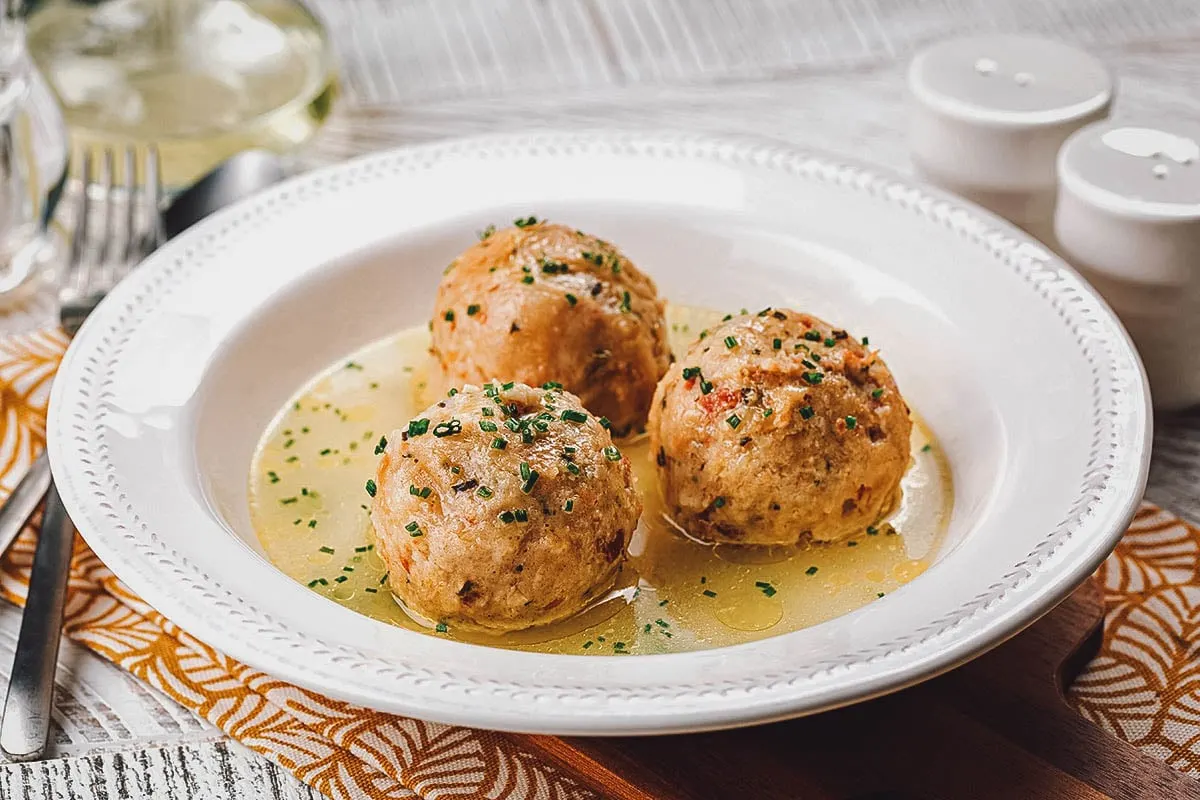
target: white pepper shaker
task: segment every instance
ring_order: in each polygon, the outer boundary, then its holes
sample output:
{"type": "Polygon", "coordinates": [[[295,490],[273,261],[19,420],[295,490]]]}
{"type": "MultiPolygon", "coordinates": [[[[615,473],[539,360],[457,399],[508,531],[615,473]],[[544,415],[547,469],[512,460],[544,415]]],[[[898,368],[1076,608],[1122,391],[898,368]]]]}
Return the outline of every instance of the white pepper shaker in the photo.
{"type": "Polygon", "coordinates": [[[1040,236],[1050,233],[1056,189],[1055,162],[1060,146],[1073,131],[1108,114],[1114,91],[1113,78],[1102,62],[1086,52],[1065,43],[1029,36],[983,35],[942,41],[918,53],[909,65],[908,80],[910,99],[910,146],[915,168],[927,180],[975,202],[1040,236]]]}
{"type": "Polygon", "coordinates": [[[1118,314],[1138,348],[1146,368],[1155,405],[1163,409],[1176,409],[1200,403],[1200,126],[1180,121],[1153,123],[1107,121],[1090,126],[1073,135],[1060,151],[1058,205],[1054,227],[1062,254],[1090,280],[1118,314]]]}

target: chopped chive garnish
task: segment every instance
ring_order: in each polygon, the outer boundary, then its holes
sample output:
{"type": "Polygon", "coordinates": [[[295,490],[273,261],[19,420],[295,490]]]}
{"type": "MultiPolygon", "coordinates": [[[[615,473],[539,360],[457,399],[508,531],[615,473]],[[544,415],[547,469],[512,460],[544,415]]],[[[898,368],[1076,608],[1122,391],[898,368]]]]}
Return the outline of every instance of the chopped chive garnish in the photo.
{"type": "Polygon", "coordinates": [[[473,316],[480,311],[480,306],[477,304],[471,304],[467,306],[466,312],[468,316],[473,316]]]}
{"type": "Polygon", "coordinates": [[[667,628],[670,627],[669,623],[660,618],[655,620],[655,624],[663,628],[667,628]]]}
{"type": "Polygon", "coordinates": [[[809,384],[816,385],[820,384],[823,379],[823,374],[819,372],[805,372],[802,376],[809,384]]]}
{"type": "Polygon", "coordinates": [[[285,449],[292,447],[294,444],[294,439],[289,439],[284,442],[283,447],[285,449]]]}
{"type": "Polygon", "coordinates": [[[519,473],[523,481],[528,479],[532,473],[532,470],[527,462],[522,461],[519,465],[519,473]]]}
{"type": "Polygon", "coordinates": [[[354,548],[354,552],[360,553],[369,551],[373,549],[373,545],[367,545],[363,546],[359,546],[354,548]]]}
{"type": "Polygon", "coordinates": [[[699,367],[684,367],[682,371],[682,376],[684,380],[690,380],[700,375],[701,371],[699,367]]]}
{"type": "Polygon", "coordinates": [[[834,347],[836,344],[836,340],[832,338],[826,338],[823,343],[825,347],[834,347]]]}
{"type": "Polygon", "coordinates": [[[405,530],[411,533],[419,529],[419,525],[416,521],[412,521],[406,525],[405,530]]]}
{"type": "Polygon", "coordinates": [[[313,528],[317,527],[317,520],[315,519],[310,519],[308,523],[308,528],[313,528]]]}
{"type": "Polygon", "coordinates": [[[439,633],[446,633],[448,630],[448,626],[443,622],[438,622],[435,627],[435,631],[439,633]]]}
{"type": "Polygon", "coordinates": [[[699,383],[700,389],[702,395],[707,395],[712,391],[714,387],[712,383],[706,380],[701,379],[699,383]]]}
{"type": "Polygon", "coordinates": [[[627,313],[631,311],[631,296],[629,291],[624,291],[620,309],[623,313],[627,313]]]}
{"type": "Polygon", "coordinates": [[[429,426],[429,419],[417,419],[409,422],[407,432],[408,436],[413,437],[425,434],[428,430],[429,426]]]}
{"type": "Polygon", "coordinates": [[[506,448],[507,442],[504,438],[500,437],[495,437],[490,445],[491,449],[502,450],[506,448]]]}
{"type": "Polygon", "coordinates": [[[289,505],[298,502],[298,498],[294,496],[293,497],[283,498],[279,502],[284,505],[289,505]]]}
{"type": "Polygon", "coordinates": [[[873,536],[878,534],[878,529],[874,526],[867,526],[866,533],[873,536]]]}
{"type": "Polygon", "coordinates": [[[525,479],[520,488],[523,493],[529,494],[537,481],[539,476],[538,471],[530,471],[529,476],[525,479]]]}
{"type": "Polygon", "coordinates": [[[598,421],[601,426],[602,427],[607,430],[611,430],[611,421],[606,417],[601,416],[598,421]]]}
{"type": "Polygon", "coordinates": [[[319,453],[319,455],[323,456],[328,455],[332,453],[332,449],[328,448],[323,448],[319,453]]]}
{"type": "Polygon", "coordinates": [[[706,589],[702,592],[704,596],[708,597],[713,598],[717,597],[717,593],[711,590],[706,589]]]}
{"type": "Polygon", "coordinates": [[[882,396],[884,392],[884,388],[878,388],[872,391],[871,395],[873,399],[878,399],[882,396]]]}
{"type": "Polygon", "coordinates": [[[814,566],[810,566],[804,573],[809,576],[815,575],[818,571],[818,567],[814,566]]]}
{"type": "Polygon", "coordinates": [[[863,346],[868,346],[869,344],[869,337],[865,336],[861,338],[861,341],[863,346]]]}
{"type": "Polygon", "coordinates": [[[725,496],[717,496],[712,503],[715,508],[721,508],[725,506],[727,502],[725,496]]]}
{"type": "Polygon", "coordinates": [[[650,623],[646,623],[644,626],[643,631],[645,633],[650,633],[652,627],[650,623]]]}
{"type": "Polygon", "coordinates": [[[811,406],[805,406],[800,409],[800,414],[802,418],[806,420],[812,418],[815,412],[811,406]]]}
{"type": "Polygon", "coordinates": [[[318,578],[308,582],[307,587],[312,588],[318,585],[327,585],[327,580],[323,578],[318,578]]]}
{"type": "Polygon", "coordinates": [[[669,602],[669,600],[668,599],[664,599],[657,604],[661,607],[662,607],[666,606],[669,602]]]}
{"type": "Polygon", "coordinates": [[[294,463],[298,461],[300,457],[296,456],[290,456],[290,457],[286,459],[286,463],[294,463]]]}
{"type": "Polygon", "coordinates": [[[587,649],[593,646],[594,642],[591,640],[587,640],[589,641],[584,642],[582,646],[583,649],[587,649]]]}
{"type": "Polygon", "coordinates": [[[528,521],[528,512],[524,509],[516,509],[514,513],[516,521],[522,523],[528,521]]]}
{"type": "Polygon", "coordinates": [[[509,524],[513,523],[516,519],[515,513],[507,510],[502,512],[498,516],[498,518],[502,523],[509,524]]]}
{"type": "Polygon", "coordinates": [[[271,484],[278,483],[280,479],[276,472],[270,470],[267,474],[269,480],[271,484]]]}
{"type": "Polygon", "coordinates": [[[927,452],[931,451],[932,447],[931,444],[926,443],[922,448],[921,451],[923,452],[927,452]]]}
{"type": "Polygon", "coordinates": [[[755,586],[760,589],[765,596],[769,598],[775,595],[777,591],[770,582],[763,581],[756,581],[755,586]]]}
{"type": "Polygon", "coordinates": [[[533,215],[521,218],[514,219],[514,225],[519,228],[523,228],[535,225],[538,223],[538,219],[533,215]]]}
{"type": "Polygon", "coordinates": [[[736,338],[732,336],[728,336],[724,339],[724,343],[728,349],[733,349],[739,344],[736,338]]]}
{"type": "Polygon", "coordinates": [[[375,481],[371,479],[367,479],[365,486],[366,490],[369,496],[375,497],[377,492],[377,486],[375,481]]]}
{"type": "Polygon", "coordinates": [[[481,485],[476,492],[477,496],[478,496],[484,499],[488,499],[492,497],[494,493],[489,487],[481,485]]]}
{"type": "Polygon", "coordinates": [[[334,580],[335,583],[342,583],[347,581],[347,576],[343,575],[338,575],[334,580]]]}
{"type": "Polygon", "coordinates": [[[567,462],[566,468],[571,474],[576,475],[581,474],[581,468],[576,464],[572,462],[567,462]]]}
{"type": "Polygon", "coordinates": [[[444,320],[448,322],[452,322],[455,318],[455,314],[453,310],[447,310],[444,315],[444,320]]]}
{"type": "Polygon", "coordinates": [[[848,430],[854,430],[857,426],[857,418],[851,415],[845,416],[845,423],[848,430]]]}
{"type": "Polygon", "coordinates": [[[739,416],[735,414],[731,414],[726,420],[732,429],[737,429],[742,421],[739,416]]]}
{"type": "Polygon", "coordinates": [[[774,409],[770,408],[766,408],[763,413],[764,418],[768,418],[774,414],[774,409]]]}
{"type": "Polygon", "coordinates": [[[486,432],[496,432],[498,429],[497,425],[493,422],[486,420],[480,420],[478,423],[480,429],[486,432]]]}
{"type": "Polygon", "coordinates": [[[773,341],[773,350],[780,350],[782,346],[782,340],[776,337],[773,341]]]}
{"type": "Polygon", "coordinates": [[[511,381],[502,384],[500,388],[504,391],[508,391],[513,389],[515,385],[515,381],[511,381]]]}
{"type": "Polygon", "coordinates": [[[354,567],[347,565],[348,566],[343,566],[342,571],[345,572],[352,572],[354,571],[354,567]]]}
{"type": "Polygon", "coordinates": [[[450,420],[439,423],[434,427],[432,432],[435,437],[441,438],[457,434],[461,432],[462,428],[461,422],[455,418],[450,420]]]}
{"type": "Polygon", "coordinates": [[[365,587],[364,592],[373,594],[378,592],[378,590],[374,587],[365,587]]]}
{"type": "Polygon", "coordinates": [[[820,333],[816,329],[805,331],[804,338],[809,341],[821,341],[822,337],[820,333]]]}
{"type": "Polygon", "coordinates": [[[607,460],[615,462],[621,460],[622,455],[618,448],[614,446],[606,446],[603,450],[604,455],[607,460]]]}
{"type": "Polygon", "coordinates": [[[327,546],[323,546],[319,548],[319,552],[328,554],[332,554],[336,551],[332,548],[327,546]]]}
{"type": "Polygon", "coordinates": [[[574,499],[568,499],[564,504],[563,508],[564,512],[569,513],[573,512],[574,503],[574,499]]]}
{"type": "Polygon", "coordinates": [[[382,436],[376,446],[374,451],[375,455],[379,455],[384,452],[387,446],[387,440],[386,436],[382,436]]]}
{"type": "Polygon", "coordinates": [[[587,421],[587,414],[571,409],[566,409],[561,414],[561,420],[576,423],[583,423],[587,421]]]}

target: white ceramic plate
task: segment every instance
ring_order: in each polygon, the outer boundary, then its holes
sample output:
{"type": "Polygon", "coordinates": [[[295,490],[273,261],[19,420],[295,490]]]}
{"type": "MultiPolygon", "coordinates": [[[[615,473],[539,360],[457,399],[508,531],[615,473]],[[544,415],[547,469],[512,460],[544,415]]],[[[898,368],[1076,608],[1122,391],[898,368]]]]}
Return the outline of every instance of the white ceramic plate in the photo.
{"type": "Polygon", "coordinates": [[[87,541],[120,578],[168,617],[223,652],[288,681],[377,709],[479,727],[576,734],[663,732],[736,725],[815,712],[901,688],[961,663],[1032,623],[1088,575],[1114,546],[1142,494],[1149,451],[1148,396],[1140,364],[1119,323],[1076,273],[1020,232],[958,199],[855,165],[771,143],[677,135],[573,133],[478,139],[384,153],[301,177],[210,218],[154,255],[97,310],[73,342],[54,386],[49,424],[52,467],[67,507],[87,541]],[[951,460],[956,496],[949,533],[934,565],[920,578],[857,612],[811,628],[749,644],[695,653],[623,657],[556,656],[479,647],[410,632],[359,616],[285,577],[262,556],[247,514],[247,469],[256,441],[278,407],[313,373],[362,344],[427,318],[441,269],[484,225],[531,213],[567,222],[617,242],[677,302],[722,308],[784,305],[802,308],[866,334],[882,348],[908,400],[930,422],[951,460]]]}

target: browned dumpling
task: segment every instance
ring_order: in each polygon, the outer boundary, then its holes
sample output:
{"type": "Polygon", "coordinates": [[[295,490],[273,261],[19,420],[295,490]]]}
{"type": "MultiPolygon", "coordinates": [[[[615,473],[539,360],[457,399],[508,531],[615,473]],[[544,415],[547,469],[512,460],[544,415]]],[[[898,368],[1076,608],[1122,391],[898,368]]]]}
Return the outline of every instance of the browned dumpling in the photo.
{"type": "Polygon", "coordinates": [[[588,410],[611,421],[613,432],[619,436],[644,426],[655,385],[668,366],[670,358],[663,304],[652,281],[610,244],[565,226],[520,219],[515,227],[492,232],[453,262],[439,285],[432,325],[432,350],[444,390],[468,383],[479,384],[496,376],[537,386],[550,381],[557,382],[578,396],[588,410]]]}
{"type": "Polygon", "coordinates": [[[469,386],[427,409],[404,429],[390,434],[370,490],[375,492],[371,514],[380,555],[389,569],[390,589],[407,607],[430,622],[461,630],[500,633],[556,621],[575,614],[612,585],[625,559],[625,548],[641,512],[629,462],[612,443],[609,432],[570,394],[559,389],[535,389],[523,384],[491,382],[482,388],[469,386]]]}
{"type": "Polygon", "coordinates": [[[893,509],[899,498],[901,479],[910,461],[911,424],[908,409],[880,355],[843,331],[811,316],[784,309],[770,309],[755,315],[737,316],[706,332],[658,385],[648,425],[669,512],[690,534],[707,541],[766,545],[838,540],[863,531],[893,509]]]}

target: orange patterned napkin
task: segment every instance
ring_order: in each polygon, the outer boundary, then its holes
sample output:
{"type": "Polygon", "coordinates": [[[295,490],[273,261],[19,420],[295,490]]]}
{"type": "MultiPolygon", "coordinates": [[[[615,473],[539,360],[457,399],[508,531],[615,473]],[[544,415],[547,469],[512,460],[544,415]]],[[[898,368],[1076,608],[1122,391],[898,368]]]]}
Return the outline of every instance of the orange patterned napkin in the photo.
{"type": "MultiPolygon", "coordinates": [[[[222,655],[172,624],[134,595],[78,539],[67,607],[67,635],[163,692],[247,746],[268,757],[331,798],[439,798],[451,796],[534,799],[593,797],[592,793],[503,734],[453,727],[374,712],[330,699],[277,680],[222,655]]],[[[1182,771],[1200,775],[1200,663],[1193,656],[1200,643],[1200,531],[1164,512],[1147,505],[1099,574],[1107,591],[1108,623],[1102,651],[1071,691],[1080,713],[1182,771]]],[[[42,444],[48,387],[66,341],[57,331],[0,340],[0,495],[11,491],[42,444]]],[[[26,530],[0,563],[0,595],[22,604],[34,549],[33,534],[26,530]]]]}

